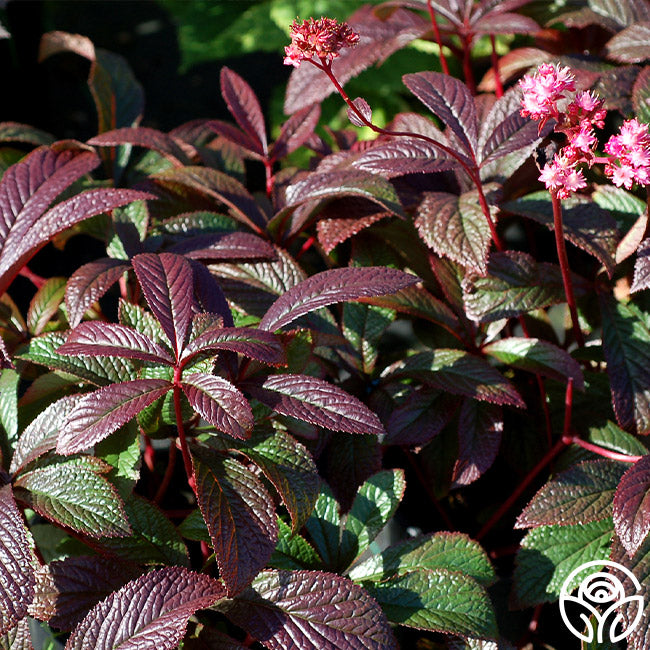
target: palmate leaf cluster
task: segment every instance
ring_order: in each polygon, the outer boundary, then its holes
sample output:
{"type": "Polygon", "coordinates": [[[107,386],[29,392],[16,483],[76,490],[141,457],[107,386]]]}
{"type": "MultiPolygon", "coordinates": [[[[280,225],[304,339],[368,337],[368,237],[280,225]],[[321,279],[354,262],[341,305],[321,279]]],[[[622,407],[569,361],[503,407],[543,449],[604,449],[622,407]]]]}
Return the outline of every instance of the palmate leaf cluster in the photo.
{"type": "MultiPolygon", "coordinates": [[[[197,119],[165,133],[142,125],[144,92],[122,57],[98,49],[84,36],[55,31],[42,36],[40,57],[83,56],[90,64],[88,87],[97,108],[98,134],[86,142],[61,139],[19,122],[0,123],[0,648],[33,649],[32,630],[39,625],[68,648],[301,648],[512,648],[535,642],[560,649],[575,640],[555,622],[562,583],[582,562],[611,559],[624,564],[648,591],[650,465],[646,437],[650,432],[650,337],[648,203],[643,190],[614,188],[595,165],[586,191],[563,203],[563,222],[585,347],[577,346],[567,317],[564,281],[553,250],[554,205],[539,185],[532,157],[552,132],[521,116],[517,78],[542,61],[571,65],[581,88],[594,88],[607,100],[609,130],[633,114],[647,123],[650,92],[649,6],[641,0],[540,6],[523,0],[464,2],[398,0],[379,7],[361,4],[348,20],[362,38],[332,63],[337,79],[344,84],[416,40],[441,42],[448,57],[466,61],[463,80],[433,69],[405,74],[404,93],[413,110],[391,116],[390,129],[401,134],[360,141],[357,129],[322,128],[320,102],[335,90],[323,72],[305,62],[293,72],[286,89],[283,125],[269,125],[251,85],[227,66],[220,73],[221,94],[233,120],[197,119]],[[38,278],[27,265],[49,242],[63,248],[71,237],[95,238],[106,252],[65,277],[38,278]],[[472,73],[487,68],[469,49],[492,35],[517,35],[508,53],[476,83],[472,73]],[[13,302],[16,276],[31,278],[36,288],[26,311],[13,302]],[[538,35],[569,29],[572,38],[556,39],[552,53],[538,35]],[[292,167],[289,156],[299,150],[312,156],[307,169],[292,167]],[[429,6],[438,19],[439,38],[433,31],[429,6]],[[575,55],[591,47],[591,61],[575,55]]],[[[647,616],[627,641],[634,650],[650,649],[647,616]]],[[[369,120],[373,106],[357,97],[353,104],[369,120]]]]}

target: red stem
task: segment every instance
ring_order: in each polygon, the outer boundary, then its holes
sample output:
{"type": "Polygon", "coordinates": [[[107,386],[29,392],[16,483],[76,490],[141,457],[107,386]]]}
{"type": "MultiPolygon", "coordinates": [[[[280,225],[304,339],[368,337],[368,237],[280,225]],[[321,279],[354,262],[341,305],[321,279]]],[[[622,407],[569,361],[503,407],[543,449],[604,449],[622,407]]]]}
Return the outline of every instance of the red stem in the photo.
{"type": "Polygon", "coordinates": [[[535,478],[566,446],[565,441],[561,438],[554,445],[515,489],[510,496],[493,515],[481,529],[474,539],[479,540],[485,536],[512,506],[535,478]]]}
{"type": "Polygon", "coordinates": [[[177,452],[176,442],[172,440],[170,444],[168,456],[168,462],[164,476],[153,500],[155,503],[159,503],[163,498],[171,481],[175,467],[177,452]]]}
{"type": "Polygon", "coordinates": [[[31,271],[28,266],[23,266],[20,270],[18,274],[26,278],[38,289],[42,288],[47,281],[47,279],[31,271]]]}
{"type": "Polygon", "coordinates": [[[181,385],[180,380],[182,371],[180,366],[174,367],[173,386],[173,396],[178,436],[185,469],[188,480],[188,484],[194,493],[196,493],[196,484],[190,455],[183,425],[181,398],[181,385]]]}
{"type": "Polygon", "coordinates": [[[473,38],[473,34],[468,34],[462,39],[463,45],[463,69],[465,78],[465,82],[472,96],[476,94],[476,87],[471,62],[471,43],[473,38]]]}
{"type": "Polygon", "coordinates": [[[362,123],[376,133],[383,135],[416,138],[427,142],[437,147],[459,162],[463,168],[477,186],[479,202],[483,213],[488,223],[493,241],[497,250],[503,250],[503,246],[496,231],[483,190],[482,184],[477,166],[469,167],[463,158],[456,151],[425,135],[412,132],[387,130],[377,126],[367,119],[351,100],[332,72],[331,64],[324,59],[319,63],[309,58],[310,63],[325,72],[346,104],[362,123]]]}
{"type": "Polygon", "coordinates": [[[584,347],[584,338],[580,329],[569,264],[566,249],[563,230],[562,213],[561,200],[551,191],[553,211],[555,239],[558,257],[562,275],[566,298],[570,312],[574,337],[579,347],[584,347]]]}
{"type": "Polygon", "coordinates": [[[497,99],[503,96],[504,91],[499,69],[499,60],[498,55],[496,49],[496,43],[494,34],[490,34],[490,40],[492,48],[491,53],[491,59],[492,67],[494,72],[495,80],[495,92],[497,99]]]}
{"type": "Polygon", "coordinates": [[[629,455],[613,451],[583,440],[576,436],[570,436],[566,439],[569,443],[575,444],[587,450],[605,458],[621,462],[632,463],[636,463],[644,457],[640,456],[629,455]]]}
{"type": "Polygon", "coordinates": [[[144,434],[144,441],[145,447],[143,457],[144,462],[148,470],[152,473],[154,472],[154,462],[155,452],[153,446],[149,437],[144,434]]]}
{"type": "Polygon", "coordinates": [[[449,76],[450,73],[447,61],[443,51],[443,47],[442,40],[435,13],[430,0],[427,0],[427,5],[432,27],[436,41],[439,47],[439,55],[442,71],[449,76]]]}
{"type": "Polygon", "coordinates": [[[263,161],[265,169],[266,185],[266,191],[267,197],[271,198],[273,190],[273,185],[274,181],[272,168],[273,164],[272,160],[264,157],[263,161]]]}

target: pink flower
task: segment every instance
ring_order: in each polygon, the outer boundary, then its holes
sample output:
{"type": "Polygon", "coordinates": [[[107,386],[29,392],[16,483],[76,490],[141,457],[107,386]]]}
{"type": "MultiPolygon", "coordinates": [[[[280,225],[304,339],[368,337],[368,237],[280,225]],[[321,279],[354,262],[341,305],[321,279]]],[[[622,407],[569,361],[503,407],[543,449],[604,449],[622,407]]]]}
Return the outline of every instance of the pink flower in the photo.
{"type": "Polygon", "coordinates": [[[355,46],[359,40],[359,35],[352,30],[347,23],[340,23],[335,19],[322,17],[317,20],[311,18],[300,23],[297,19],[292,24],[290,30],[291,44],[285,47],[285,53],[284,64],[298,67],[303,60],[310,60],[317,56],[323,63],[330,62],[338,56],[341,48],[355,46]]]}
{"type": "Polygon", "coordinates": [[[557,102],[564,97],[564,90],[575,90],[575,80],[568,67],[562,67],[549,64],[541,64],[534,75],[527,75],[519,82],[523,92],[521,116],[528,116],[536,120],[542,120],[540,127],[551,117],[558,117],[557,102]]]}
{"type": "Polygon", "coordinates": [[[545,183],[546,187],[555,194],[558,198],[563,199],[567,198],[573,193],[580,189],[586,188],[586,181],[581,170],[575,169],[575,163],[561,153],[555,156],[553,160],[545,165],[538,179],[545,183]]]}
{"type": "Polygon", "coordinates": [[[633,182],[643,185],[650,185],[650,135],[647,124],[638,122],[636,118],[625,121],[620,130],[619,134],[611,137],[604,147],[605,151],[616,158],[606,165],[605,170],[606,175],[610,176],[615,185],[631,189],[633,182]]]}

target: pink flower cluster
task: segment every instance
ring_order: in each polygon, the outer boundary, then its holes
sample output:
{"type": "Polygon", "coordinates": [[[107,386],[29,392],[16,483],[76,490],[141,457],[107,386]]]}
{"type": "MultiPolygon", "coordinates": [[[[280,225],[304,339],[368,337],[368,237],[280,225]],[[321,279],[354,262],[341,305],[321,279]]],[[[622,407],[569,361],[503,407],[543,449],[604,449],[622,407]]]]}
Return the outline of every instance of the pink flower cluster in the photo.
{"type": "Polygon", "coordinates": [[[285,48],[284,64],[298,67],[303,60],[311,60],[315,57],[319,58],[322,63],[328,63],[339,56],[339,51],[344,47],[350,47],[356,45],[359,40],[359,35],[352,30],[347,23],[340,23],[335,19],[322,17],[317,20],[311,18],[301,23],[297,20],[293,21],[290,30],[291,44],[285,48]]]}
{"type": "Polygon", "coordinates": [[[568,67],[561,67],[548,64],[541,64],[534,75],[527,75],[519,82],[523,92],[521,115],[525,117],[529,115],[532,119],[541,120],[540,130],[549,118],[558,116],[557,102],[564,97],[564,91],[575,91],[575,80],[568,67]]]}
{"type": "Polygon", "coordinates": [[[630,190],[634,181],[642,185],[650,185],[650,135],[647,124],[638,122],[636,118],[625,121],[620,130],[619,134],[611,137],[604,147],[606,152],[613,156],[617,160],[608,162],[605,167],[605,172],[616,186],[623,186],[630,190]]]}

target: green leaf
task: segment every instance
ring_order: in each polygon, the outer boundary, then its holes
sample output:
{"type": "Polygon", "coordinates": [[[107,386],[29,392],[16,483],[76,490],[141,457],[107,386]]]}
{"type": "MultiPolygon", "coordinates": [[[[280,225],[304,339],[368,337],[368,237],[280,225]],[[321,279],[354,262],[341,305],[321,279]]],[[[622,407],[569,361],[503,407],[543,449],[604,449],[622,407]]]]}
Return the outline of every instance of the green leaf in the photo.
{"type": "Polygon", "coordinates": [[[612,503],[617,486],[628,465],[624,463],[603,459],[582,462],[560,473],[539,490],[518,518],[515,528],[527,528],[544,525],[563,524],[583,524],[604,519],[612,516],[612,503]]]}
{"type": "Polygon", "coordinates": [[[250,439],[243,443],[228,441],[235,444],[237,449],[257,465],[279,493],[290,515],[294,533],[300,529],[312,512],[319,494],[320,480],[316,466],[309,451],[289,434],[279,430],[259,432],[255,430],[250,439]]]}
{"type": "Polygon", "coordinates": [[[458,195],[441,192],[427,192],[417,209],[415,224],[421,237],[428,246],[438,254],[449,258],[469,269],[483,275],[487,272],[487,259],[491,240],[490,227],[479,203],[477,189],[458,195]]]}
{"type": "Polygon", "coordinates": [[[343,307],[343,320],[342,324],[343,334],[355,353],[354,360],[355,366],[362,372],[366,374],[372,374],[378,357],[378,344],[382,335],[390,324],[395,320],[396,314],[394,310],[375,306],[356,303],[346,303],[343,307]]]}
{"type": "Polygon", "coordinates": [[[617,425],[608,420],[607,424],[601,427],[590,427],[587,436],[588,441],[620,453],[631,455],[644,455],[648,453],[648,449],[637,438],[621,429],[617,425]]]}
{"type": "Polygon", "coordinates": [[[645,202],[623,188],[610,185],[598,185],[592,195],[593,201],[601,208],[609,212],[616,220],[618,228],[625,232],[629,229],[640,216],[645,212],[646,206],[645,202]]]}
{"type": "Polygon", "coordinates": [[[498,635],[495,615],[489,598],[483,587],[470,577],[462,574],[441,569],[415,571],[396,576],[382,583],[373,583],[364,585],[370,594],[378,601],[391,622],[419,629],[438,631],[443,633],[493,639],[498,635]]]}
{"type": "Polygon", "coordinates": [[[495,572],[485,552],[479,543],[460,533],[441,532],[432,535],[420,536],[398,543],[371,557],[351,569],[348,574],[354,581],[369,581],[378,582],[394,576],[414,571],[428,571],[438,569],[443,569],[467,575],[486,587],[494,583],[496,577],[495,572]]]}
{"type": "Polygon", "coordinates": [[[154,316],[149,312],[137,305],[124,300],[120,299],[118,311],[119,319],[120,324],[131,327],[152,340],[158,344],[168,344],[168,340],[160,324],[154,316]]]}
{"type": "Polygon", "coordinates": [[[315,569],[320,567],[321,562],[317,553],[304,537],[297,533],[293,533],[291,527],[285,523],[280,519],[278,519],[278,525],[279,533],[278,542],[268,564],[274,568],[288,570],[315,569]]]}
{"type": "MultiPolygon", "coordinates": [[[[619,237],[615,221],[608,211],[603,209],[594,201],[577,196],[562,201],[562,220],[565,237],[572,243],[594,256],[604,265],[611,277],[615,264],[615,254],[619,237]]],[[[501,207],[505,210],[527,217],[554,230],[553,209],[550,193],[544,189],[512,201],[504,203],[501,207]]]]}
{"type": "Polygon", "coordinates": [[[124,506],[132,532],[131,537],[115,538],[102,538],[100,542],[101,547],[122,559],[144,564],[155,564],[189,566],[187,548],[173,525],[160,509],[145,499],[134,494],[125,500],[124,506]]]}
{"type": "Polygon", "coordinates": [[[197,508],[188,515],[178,527],[178,532],[183,537],[195,541],[203,541],[209,544],[210,538],[207,527],[200,510],[197,508]]]}
{"type": "Polygon", "coordinates": [[[388,522],[394,514],[402,499],[406,486],[403,470],[395,469],[376,473],[361,485],[347,515],[344,528],[342,534],[340,552],[340,566],[348,566],[362,553],[366,550],[388,522]]]}
{"type": "MultiPolygon", "coordinates": [[[[608,558],[610,542],[613,534],[613,524],[611,518],[581,525],[553,526],[542,526],[529,531],[523,540],[517,556],[514,576],[513,599],[516,605],[523,608],[557,600],[560,595],[562,584],[572,571],[584,563],[608,558]]],[[[568,592],[577,586],[578,580],[568,592]]]]}
{"type": "Polygon", "coordinates": [[[123,537],[129,535],[131,531],[122,502],[115,488],[101,475],[109,471],[109,466],[99,459],[91,457],[79,457],[46,463],[21,474],[15,482],[16,493],[41,515],[56,523],[66,526],[78,532],[94,537],[123,537]]]}
{"type": "Polygon", "coordinates": [[[340,519],[339,506],[329,487],[323,482],[321,486],[321,492],[317,500],[312,513],[306,522],[305,527],[309,534],[313,545],[323,561],[326,567],[336,567],[338,559],[340,540],[340,519]]]}
{"type": "Polygon", "coordinates": [[[99,356],[95,357],[72,356],[60,355],[55,350],[66,342],[66,332],[51,332],[31,339],[25,351],[17,355],[17,358],[24,359],[47,367],[53,370],[59,370],[92,384],[99,386],[103,386],[136,378],[135,365],[126,359],[99,356]]]}
{"type": "Polygon", "coordinates": [[[50,319],[56,314],[62,304],[65,293],[66,283],[66,278],[60,277],[51,277],[38,290],[32,299],[29,306],[26,320],[28,329],[31,334],[36,336],[42,333],[50,319]]]}
{"type": "Polygon", "coordinates": [[[474,320],[485,323],[515,316],[544,307],[565,301],[564,291],[561,274],[559,267],[545,263],[538,263],[529,255],[522,252],[510,251],[492,253],[488,265],[488,275],[484,277],[472,275],[466,276],[463,282],[463,297],[467,315],[474,320]]]}
{"type": "Polygon", "coordinates": [[[613,403],[617,421],[622,428],[641,434],[650,433],[650,374],[647,370],[650,366],[650,331],[648,315],[640,311],[632,304],[624,304],[603,296],[600,300],[603,323],[603,345],[607,366],[607,372],[610,378],[613,403]]]}
{"type": "Polygon", "coordinates": [[[497,404],[505,404],[525,408],[525,404],[513,386],[499,372],[478,356],[472,355],[462,350],[442,349],[418,353],[394,364],[381,375],[385,379],[392,379],[404,376],[417,378],[426,384],[447,392],[497,404]]]}
{"type": "Polygon", "coordinates": [[[140,476],[141,457],[140,448],[140,438],[138,428],[134,421],[131,421],[107,438],[96,444],[94,448],[95,455],[103,460],[112,467],[107,476],[116,487],[121,496],[125,498],[131,493],[140,476]]]}
{"type": "Polygon", "coordinates": [[[482,349],[486,354],[508,365],[563,381],[569,378],[573,379],[574,387],[579,390],[584,390],[584,378],[580,366],[567,352],[548,342],[534,338],[508,337],[489,344],[482,349]]]}
{"type": "Polygon", "coordinates": [[[18,424],[18,384],[20,380],[20,376],[15,370],[9,369],[3,369],[0,373],[0,452],[7,458],[11,458],[11,453],[17,440],[18,424]]]}

